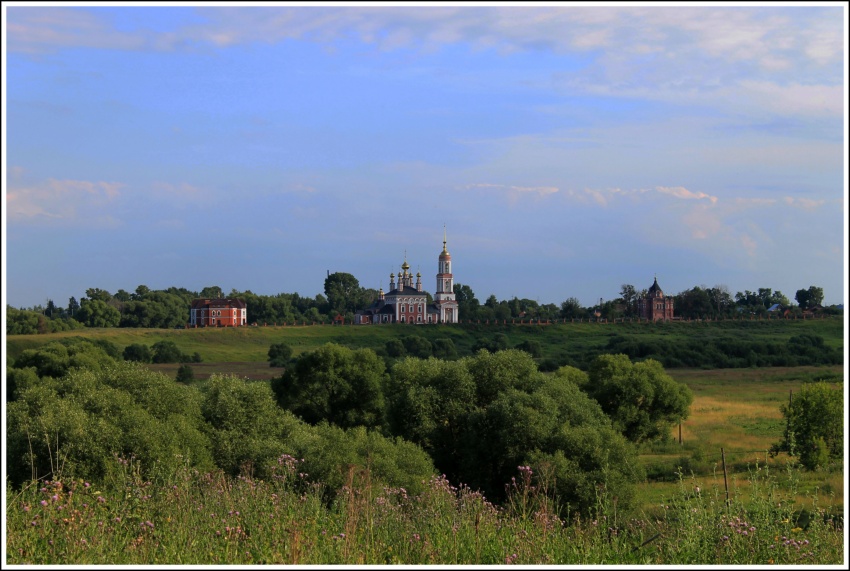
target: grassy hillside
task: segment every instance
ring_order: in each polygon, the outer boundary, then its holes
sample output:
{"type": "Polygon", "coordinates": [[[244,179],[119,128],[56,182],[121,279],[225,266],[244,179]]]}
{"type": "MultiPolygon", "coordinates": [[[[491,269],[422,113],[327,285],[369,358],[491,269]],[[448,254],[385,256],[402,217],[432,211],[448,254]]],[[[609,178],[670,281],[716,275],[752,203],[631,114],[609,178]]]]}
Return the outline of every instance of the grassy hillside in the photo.
{"type": "Polygon", "coordinates": [[[613,337],[622,336],[647,341],[675,342],[738,339],[744,342],[786,343],[793,336],[808,333],[822,337],[826,345],[838,349],[843,348],[843,318],[809,320],[640,323],[574,323],[543,325],[497,325],[477,324],[416,326],[403,324],[372,326],[337,326],[325,325],[190,329],[180,330],[150,329],[90,329],[39,335],[13,335],[7,337],[7,356],[13,360],[23,350],[33,348],[57,339],[79,336],[109,340],[121,349],[131,344],[142,343],[149,346],[161,340],[172,340],[185,354],[199,353],[204,362],[266,362],[268,347],[274,343],[286,343],[293,347],[295,356],[329,342],[337,343],[354,348],[367,347],[380,350],[391,339],[407,335],[423,336],[430,341],[440,338],[451,338],[461,355],[468,354],[476,342],[489,340],[500,333],[506,336],[511,347],[530,340],[539,342],[542,350],[541,362],[549,359],[559,363],[581,366],[597,353],[602,352],[613,337]]]}

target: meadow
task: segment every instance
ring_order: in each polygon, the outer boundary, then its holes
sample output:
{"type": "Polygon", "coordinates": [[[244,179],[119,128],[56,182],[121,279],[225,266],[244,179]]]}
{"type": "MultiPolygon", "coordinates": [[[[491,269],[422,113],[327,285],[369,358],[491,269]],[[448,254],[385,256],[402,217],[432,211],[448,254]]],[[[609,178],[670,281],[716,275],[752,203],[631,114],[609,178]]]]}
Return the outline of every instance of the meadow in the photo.
{"type": "MultiPolygon", "coordinates": [[[[783,435],[784,423],[779,407],[807,381],[842,381],[844,366],[705,368],[667,368],[668,373],[695,393],[689,418],[673,429],[668,440],[642,446],[640,457],[648,476],[640,488],[640,508],[619,514],[614,496],[601,489],[594,519],[559,518],[545,481],[519,470],[507,503],[497,506],[461,484],[434,477],[421,496],[409,497],[403,489],[387,489],[370,482],[368,473],[350,473],[348,484],[332,504],[324,503],[322,491],[299,482],[296,458],[281,458],[279,477],[261,482],[246,474],[236,479],[184,470],[167,481],[142,481],[132,459],[121,459],[124,477],[95,488],[83,481],[33,483],[16,492],[7,487],[7,563],[52,563],[332,564],[839,564],[846,561],[843,522],[845,482],[843,464],[837,463],[815,472],[804,471],[784,454],[770,459],[766,450],[783,435]]],[[[776,343],[806,331],[823,337],[827,345],[842,349],[843,333],[830,321],[639,324],[565,324],[541,326],[380,327],[286,326],[231,329],[157,330],[112,329],[7,338],[9,357],[58,337],[84,335],[107,339],[120,347],[171,339],[186,353],[200,352],[204,362],[191,364],[199,385],[213,373],[228,373],[263,382],[283,372],[266,363],[268,346],[282,342],[293,346],[295,356],[328,342],[379,349],[389,340],[403,334],[452,339],[461,354],[483,336],[502,331],[514,345],[533,338],[545,348],[543,358],[604,350],[612,336],[627,334],[649,339],[706,338],[719,334],[776,343]]],[[[173,378],[179,364],[148,365],[173,378]]]]}

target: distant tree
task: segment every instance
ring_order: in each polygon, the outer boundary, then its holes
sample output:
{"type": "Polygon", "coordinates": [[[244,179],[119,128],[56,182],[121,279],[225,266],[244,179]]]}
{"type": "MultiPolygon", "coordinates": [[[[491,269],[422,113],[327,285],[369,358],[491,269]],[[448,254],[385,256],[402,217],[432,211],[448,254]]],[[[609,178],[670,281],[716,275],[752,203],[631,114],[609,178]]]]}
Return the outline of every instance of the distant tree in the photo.
{"type": "Polygon", "coordinates": [[[177,363],[190,361],[191,358],[182,353],[175,343],[172,341],[163,340],[156,343],[152,347],[153,354],[152,359],[152,363],[177,363]]]}
{"type": "Polygon", "coordinates": [[[104,302],[108,302],[112,299],[112,295],[108,291],[97,288],[88,288],[86,291],[86,297],[90,300],[99,300],[104,302]]]}
{"type": "Polygon", "coordinates": [[[292,347],[285,343],[279,343],[275,344],[272,344],[268,352],[268,359],[271,367],[284,367],[288,364],[293,352],[292,347]]]}
{"type": "Polygon", "coordinates": [[[149,287],[145,285],[139,285],[136,289],[132,299],[140,300],[144,299],[151,291],[149,287]]]}
{"type": "MultiPolygon", "coordinates": [[[[222,297],[222,288],[218,286],[207,286],[202,289],[198,296],[199,298],[212,299],[217,299],[222,297]]],[[[147,287],[145,286],[139,286],[142,287],[147,287]]]]}
{"type": "Polygon", "coordinates": [[[176,381],[183,383],[191,383],[194,379],[194,373],[191,365],[187,364],[182,364],[178,369],[176,375],[176,381]]]}
{"type": "Polygon", "coordinates": [[[625,307],[625,315],[628,317],[632,317],[637,315],[637,303],[638,299],[637,292],[634,286],[630,284],[621,284],[620,296],[625,307]]]}
{"type": "Polygon", "coordinates": [[[152,360],[152,354],[150,349],[147,345],[141,344],[131,344],[124,349],[123,354],[123,359],[127,361],[135,361],[145,363],[150,363],[152,360]]]}
{"type": "Polygon", "coordinates": [[[449,359],[455,359],[458,357],[458,353],[454,343],[451,338],[438,338],[433,341],[433,354],[435,358],[448,360],[449,359]]]}
{"type": "Polygon", "coordinates": [[[132,294],[131,294],[123,289],[119,289],[114,295],[113,297],[120,302],[126,302],[132,300],[132,294]]]}
{"type": "Polygon", "coordinates": [[[472,320],[478,318],[478,310],[480,306],[480,302],[476,299],[473,291],[470,286],[464,284],[456,283],[453,287],[455,298],[458,303],[458,311],[459,319],[464,320],[472,320]]]}
{"type": "Polygon", "coordinates": [[[433,348],[431,343],[423,337],[417,336],[406,336],[402,338],[402,342],[406,350],[406,354],[418,358],[427,358],[432,356],[433,348]]]}
{"type": "Polygon", "coordinates": [[[530,354],[534,358],[538,358],[542,357],[543,352],[541,343],[538,341],[533,339],[531,340],[526,340],[517,345],[516,349],[523,351],[530,354]]]}
{"type": "Polygon", "coordinates": [[[80,303],[80,307],[75,316],[76,319],[88,327],[115,327],[119,325],[121,317],[120,312],[116,309],[100,299],[88,299],[84,298],[80,303]]]}
{"type": "Polygon", "coordinates": [[[561,318],[571,319],[580,317],[585,313],[578,299],[574,297],[570,297],[561,304],[561,318]]]}
{"type": "Polygon", "coordinates": [[[79,310],[80,306],[74,296],[69,299],[68,311],[69,315],[74,317],[77,311],[79,310]]]}
{"type": "Polygon", "coordinates": [[[407,351],[405,347],[403,342],[399,339],[389,339],[385,344],[385,349],[388,356],[395,358],[401,357],[406,355],[407,351]]]}
{"type": "Polygon", "coordinates": [[[706,318],[714,314],[711,298],[708,291],[698,286],[691,289],[683,291],[674,297],[674,307],[676,315],[688,319],[697,319],[706,318]]]}
{"type": "Polygon", "coordinates": [[[823,302],[823,289],[815,286],[811,286],[807,289],[803,289],[797,290],[795,297],[796,300],[801,309],[808,309],[815,306],[821,305],[823,302]]]}
{"type": "Polygon", "coordinates": [[[678,383],[667,374],[659,362],[651,359],[632,364],[627,355],[601,355],[593,361],[588,372],[589,381],[585,387],[590,397],[598,401],[603,411],[611,417],[615,427],[623,433],[626,438],[636,443],[657,439],[666,435],[671,426],[687,417],[693,396],[686,385],[678,383]]]}
{"type": "Polygon", "coordinates": [[[331,311],[342,313],[357,311],[362,295],[360,286],[358,281],[352,274],[343,272],[336,272],[327,276],[324,283],[324,292],[331,311]]]}
{"type": "Polygon", "coordinates": [[[841,458],[844,452],[843,428],[844,424],[844,410],[843,395],[840,385],[821,382],[804,384],[799,392],[793,395],[790,404],[782,405],[780,410],[787,422],[783,441],[773,445],[770,451],[773,456],[780,452],[786,452],[792,456],[798,456],[804,467],[814,470],[819,464],[822,469],[830,458],[841,458]]]}

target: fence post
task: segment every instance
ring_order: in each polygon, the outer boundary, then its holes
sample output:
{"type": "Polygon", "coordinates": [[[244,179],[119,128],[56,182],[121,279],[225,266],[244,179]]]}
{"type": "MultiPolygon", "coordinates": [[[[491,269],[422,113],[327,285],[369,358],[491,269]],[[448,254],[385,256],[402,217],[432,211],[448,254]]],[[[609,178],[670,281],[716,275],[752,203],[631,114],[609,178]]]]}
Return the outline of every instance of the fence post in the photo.
{"type": "Polygon", "coordinates": [[[726,498],[726,502],[728,508],[729,505],[729,495],[728,486],[727,469],[725,459],[725,453],[723,448],[721,448],[721,454],[723,470],[724,478],[724,483],[726,498]]]}

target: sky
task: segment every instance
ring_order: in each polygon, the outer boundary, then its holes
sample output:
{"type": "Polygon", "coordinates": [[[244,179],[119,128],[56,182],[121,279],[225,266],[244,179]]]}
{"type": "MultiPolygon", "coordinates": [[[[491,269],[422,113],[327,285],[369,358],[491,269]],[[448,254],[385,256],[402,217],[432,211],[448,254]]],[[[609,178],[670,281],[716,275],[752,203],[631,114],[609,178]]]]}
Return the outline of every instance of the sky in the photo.
{"type": "Polygon", "coordinates": [[[4,3],[3,99],[4,299],[15,308],[66,302],[93,287],[108,290],[222,287],[268,295],[296,292],[311,297],[322,292],[327,272],[351,272],[365,288],[386,287],[405,259],[432,293],[445,229],[456,283],[469,285],[479,300],[522,298],[557,304],[573,296],[586,306],[618,297],[623,283],[647,289],[656,277],[665,293],[725,285],[731,293],[769,287],[793,300],[796,290],[822,286],[825,305],[847,302],[847,3],[758,5],[474,4],[366,5],[298,4],[59,5],[4,3]]]}

